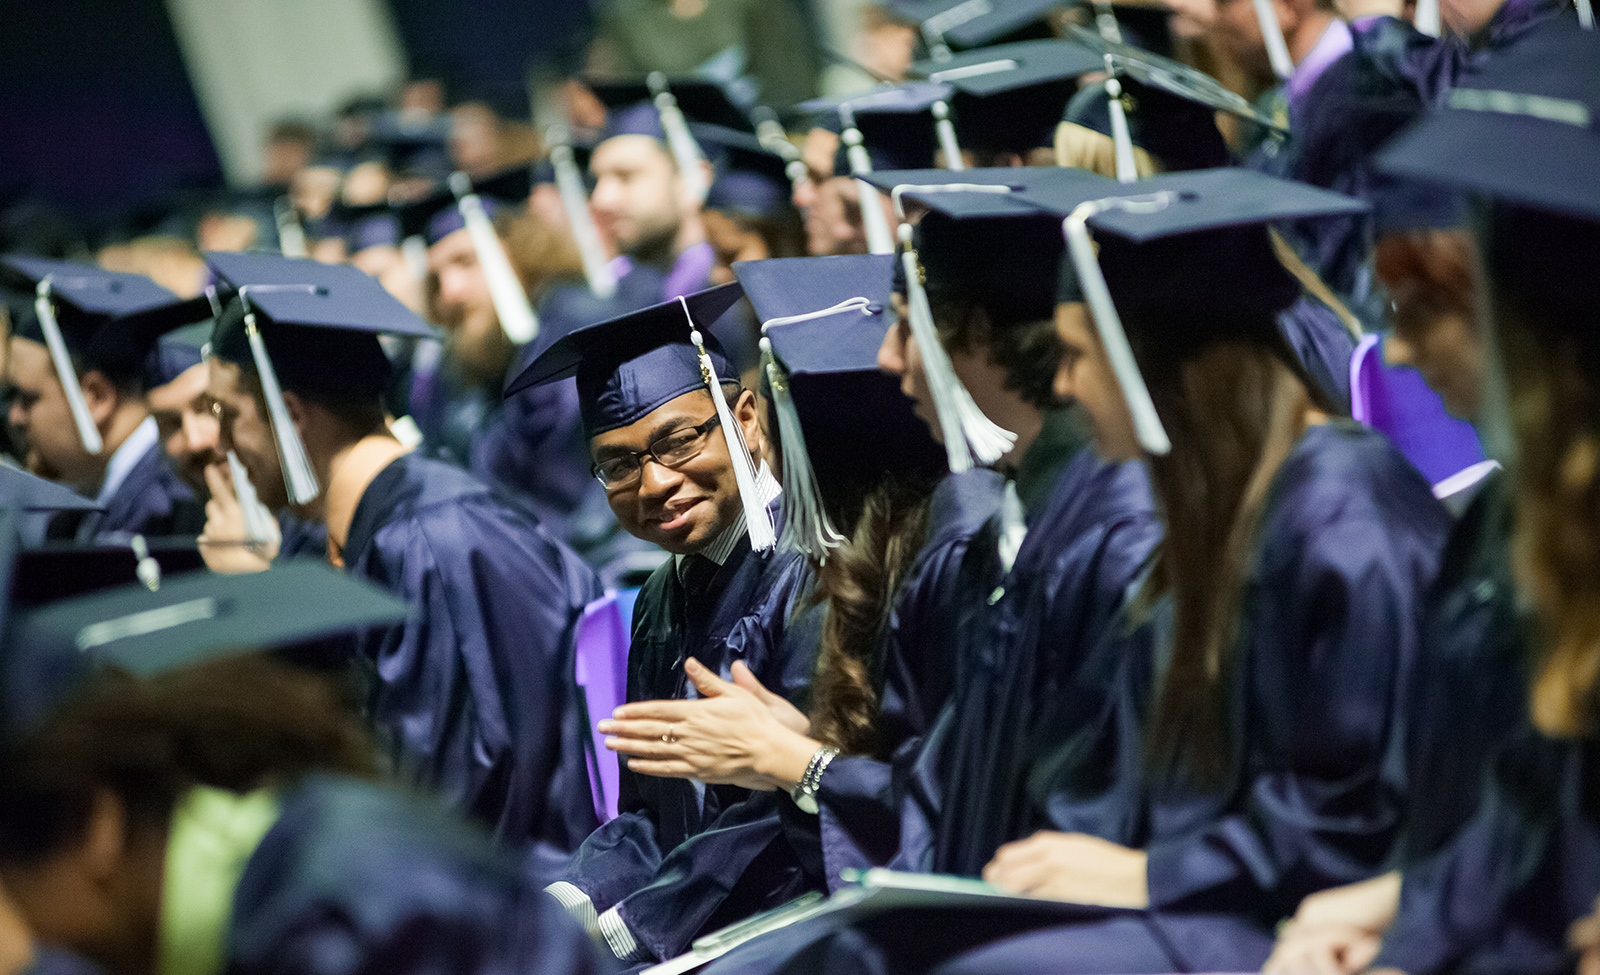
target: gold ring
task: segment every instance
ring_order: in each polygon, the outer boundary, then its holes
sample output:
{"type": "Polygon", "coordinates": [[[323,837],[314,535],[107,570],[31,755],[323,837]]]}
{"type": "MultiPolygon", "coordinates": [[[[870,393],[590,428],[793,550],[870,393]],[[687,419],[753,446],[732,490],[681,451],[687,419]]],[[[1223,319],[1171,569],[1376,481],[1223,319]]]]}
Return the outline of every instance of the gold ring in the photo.
{"type": "Polygon", "coordinates": [[[666,733],[662,735],[661,740],[665,743],[675,743],[678,739],[672,732],[673,724],[668,722],[668,728],[666,733]]]}

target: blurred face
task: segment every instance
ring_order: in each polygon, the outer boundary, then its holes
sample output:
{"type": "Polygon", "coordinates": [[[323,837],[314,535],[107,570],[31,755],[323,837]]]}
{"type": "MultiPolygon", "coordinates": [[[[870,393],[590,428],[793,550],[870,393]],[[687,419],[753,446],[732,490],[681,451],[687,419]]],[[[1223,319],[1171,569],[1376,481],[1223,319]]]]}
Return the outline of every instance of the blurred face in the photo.
{"type": "Polygon", "coordinates": [[[812,203],[804,212],[804,226],[807,237],[808,253],[814,256],[828,256],[866,253],[867,247],[864,228],[861,217],[859,186],[852,177],[831,177],[817,184],[812,194],[812,203]]]}
{"type": "MultiPolygon", "coordinates": [[[[1259,23],[1251,0],[1216,0],[1213,35],[1225,52],[1249,71],[1259,77],[1271,77],[1272,69],[1259,23]]],[[[1286,7],[1280,2],[1275,2],[1281,26],[1287,32],[1286,7]]]]}
{"type": "Polygon", "coordinates": [[[209,362],[207,404],[218,424],[216,453],[220,456],[233,449],[245,468],[262,504],[274,512],[283,509],[288,502],[281,465],[269,422],[255,392],[254,381],[235,364],[214,358],[209,362]]]}
{"type": "Polygon", "coordinates": [[[608,139],[596,148],[589,164],[596,184],[590,203],[601,232],[611,236],[621,253],[650,260],[670,254],[686,214],[688,194],[669,154],[655,138],[643,135],[623,135],[608,139]]]}
{"type": "Polygon", "coordinates": [[[202,362],[187,369],[172,381],[148,392],[147,404],[158,425],[162,445],[181,478],[203,497],[206,493],[205,467],[223,460],[218,450],[219,423],[211,408],[208,395],[209,375],[208,363],[202,362]]]}
{"type": "Polygon", "coordinates": [[[1059,397],[1077,399],[1091,419],[1097,448],[1105,458],[1115,461],[1133,460],[1141,455],[1132,419],[1114,374],[1090,322],[1086,306],[1080,303],[1058,305],[1056,316],[1056,330],[1063,347],[1063,356],[1057,372],[1054,390],[1059,397]]]}
{"type": "Polygon", "coordinates": [[[514,351],[500,326],[484,273],[467,229],[460,229],[446,236],[428,249],[429,272],[438,284],[434,300],[437,322],[447,331],[447,350],[468,376],[481,381],[492,381],[504,372],[514,351]]]}
{"type": "Polygon", "coordinates": [[[9,412],[9,421],[15,433],[25,446],[30,466],[41,476],[68,484],[81,490],[91,490],[98,481],[102,468],[99,460],[85,451],[72,416],[64,390],[57,376],[47,349],[43,344],[19,337],[9,339],[8,378],[15,392],[9,412]]]}
{"type": "MultiPolygon", "coordinates": [[[[700,440],[699,451],[671,468],[646,455],[635,480],[607,488],[607,501],[625,531],[675,554],[691,554],[704,548],[737,517],[741,503],[728,445],[719,425],[700,440]]],[[[692,391],[672,400],[627,427],[597,435],[590,444],[595,463],[645,449],[666,439],[688,434],[715,415],[715,407],[708,392],[692,391]]],[[[754,394],[742,392],[733,411],[755,456],[760,457],[762,442],[754,394]]]]}
{"type": "Polygon", "coordinates": [[[887,331],[878,353],[877,361],[880,370],[899,377],[901,392],[913,402],[913,411],[927,426],[933,438],[942,444],[943,437],[923,366],[921,351],[911,331],[906,316],[906,304],[903,295],[895,294],[892,299],[898,320],[887,331]]]}
{"type": "Polygon", "coordinates": [[[1214,27],[1218,16],[1218,0],[1164,0],[1166,6],[1173,14],[1169,22],[1175,35],[1191,39],[1203,37],[1214,27]]]}

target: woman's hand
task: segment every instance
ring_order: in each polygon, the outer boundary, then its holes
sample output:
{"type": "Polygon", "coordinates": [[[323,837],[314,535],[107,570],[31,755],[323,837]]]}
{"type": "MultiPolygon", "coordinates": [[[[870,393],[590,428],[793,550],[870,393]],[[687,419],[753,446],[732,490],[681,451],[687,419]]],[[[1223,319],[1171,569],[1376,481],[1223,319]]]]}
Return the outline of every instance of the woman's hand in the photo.
{"type": "Polygon", "coordinates": [[[1088,835],[1041,831],[1028,838],[1001,846],[983,872],[984,880],[1016,893],[1079,903],[1143,909],[1149,905],[1146,853],[1088,835]]]}
{"type": "Polygon", "coordinates": [[[600,722],[598,729],[607,736],[606,746],[626,757],[629,769],[647,775],[693,779],[712,784],[730,784],[760,791],[794,787],[819,745],[795,728],[796,716],[804,723],[804,716],[761,686],[741,663],[734,666],[735,683],[726,682],[692,658],[685,662],[685,672],[701,696],[699,700],[634,702],[617,708],[612,719],[600,722]]]}
{"type": "Polygon", "coordinates": [[[1365,970],[1377,956],[1383,935],[1393,921],[1399,905],[1401,875],[1396,871],[1369,880],[1319,892],[1305,897],[1292,920],[1282,926],[1273,952],[1263,969],[1267,975],[1345,975],[1365,970]]]}

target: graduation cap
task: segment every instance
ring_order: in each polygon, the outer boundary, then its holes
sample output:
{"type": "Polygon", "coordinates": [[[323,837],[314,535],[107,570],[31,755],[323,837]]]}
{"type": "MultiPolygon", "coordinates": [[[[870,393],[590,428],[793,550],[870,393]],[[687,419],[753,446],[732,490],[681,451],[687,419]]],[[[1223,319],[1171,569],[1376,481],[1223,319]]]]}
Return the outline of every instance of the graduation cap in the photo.
{"type": "Polygon", "coordinates": [[[1105,70],[1102,56],[1078,43],[1047,39],[1011,43],[965,52],[941,61],[923,61],[913,65],[913,70],[924,73],[931,82],[949,84],[953,89],[954,129],[962,145],[972,149],[1023,152],[1048,144],[1067,100],[1077,91],[1077,78],[1087,73],[1105,70]]]}
{"type": "Polygon", "coordinates": [[[1093,31],[1074,25],[1070,29],[1072,39],[1106,57],[1111,70],[1120,78],[1130,78],[1140,83],[1239,117],[1276,132],[1285,133],[1287,129],[1284,124],[1258,111],[1249,100],[1225,87],[1213,77],[1180,62],[1125,44],[1105,39],[1093,31]]]}
{"type": "Polygon", "coordinates": [[[896,14],[919,25],[925,42],[934,59],[939,60],[949,57],[952,48],[970,48],[993,44],[1002,41],[1052,36],[1047,18],[1067,4],[1062,0],[890,0],[889,6],[896,14]]]}
{"type": "Polygon", "coordinates": [[[1536,33],[1484,61],[1480,70],[1462,78],[1446,97],[1445,104],[1394,139],[1377,157],[1377,168],[1397,175],[1454,187],[1507,202],[1564,213],[1590,221],[1600,220],[1600,74],[1600,36],[1590,31],[1555,30],[1536,33]]]}
{"type": "MultiPolygon", "coordinates": [[[[1231,162],[1227,146],[1215,122],[1216,105],[1200,98],[1177,95],[1168,90],[1147,85],[1130,77],[1118,80],[1131,144],[1149,153],[1164,171],[1179,171],[1225,167],[1231,162]]],[[[1103,85],[1092,85],[1081,90],[1068,102],[1062,120],[1069,124],[1081,126],[1110,138],[1115,137],[1110,105],[1112,99],[1103,85]]]]}
{"type": "Polygon", "coordinates": [[[1134,423],[1141,446],[1151,454],[1167,454],[1171,445],[1152,402],[1122,325],[1125,319],[1142,328],[1167,327],[1166,341],[1197,338],[1252,318],[1273,317],[1300,295],[1297,281],[1278,263],[1265,225],[1277,220],[1355,214],[1365,210],[1367,204],[1338,194],[1237,168],[1159,175],[1139,184],[1139,193],[1089,200],[1048,190],[1024,192],[1024,197],[1062,217],[1067,246],[1058,281],[1058,303],[1087,303],[1134,423]]]}
{"type": "Polygon", "coordinates": [[[690,120],[753,133],[752,105],[737,103],[728,86],[712,81],[696,78],[669,79],[663,72],[653,72],[644,79],[595,82],[588,86],[608,109],[606,137],[634,134],[647,135],[665,142],[675,161],[692,197],[703,202],[710,187],[704,183],[699,164],[705,157],[688,124],[690,120]]]}
{"type": "Polygon", "coordinates": [[[330,212],[328,222],[337,229],[337,233],[345,242],[348,252],[353,255],[373,247],[384,246],[398,247],[402,240],[400,219],[394,208],[384,202],[358,206],[349,205],[341,201],[335,203],[330,212]]]}
{"type": "Polygon", "coordinates": [[[16,466],[7,460],[0,459],[0,498],[8,499],[20,510],[32,512],[83,511],[99,510],[100,506],[94,501],[83,497],[64,486],[37,476],[16,466]]]}
{"type": "Polygon", "coordinates": [[[272,255],[208,252],[205,258],[218,280],[234,297],[215,327],[211,353],[231,362],[252,367],[258,376],[279,451],[290,501],[302,504],[314,499],[321,491],[281,395],[284,388],[315,390],[346,396],[380,395],[389,378],[389,366],[376,335],[390,334],[423,338],[436,337],[432,329],[372,278],[354,267],[272,255]]]}
{"type": "Polygon", "coordinates": [[[708,149],[714,168],[713,181],[705,200],[709,208],[766,216],[776,213],[789,205],[791,187],[786,158],[770,149],[756,136],[742,131],[704,124],[691,124],[690,128],[700,145],[708,149]]]}
{"type": "Polygon", "coordinates": [[[446,115],[420,117],[398,110],[381,113],[373,119],[368,137],[369,145],[379,151],[388,167],[402,177],[439,178],[450,171],[449,144],[452,120],[446,115]]]}
{"type": "Polygon", "coordinates": [[[754,550],[770,549],[776,540],[771,520],[756,485],[755,471],[744,443],[742,430],[734,419],[721,384],[739,381],[709,328],[744,295],[738,284],[725,284],[571,331],[554,342],[506,386],[506,397],[534,386],[576,376],[581,420],[586,438],[633,424],[671,400],[698,389],[711,395],[731,456],[754,550]]]}
{"type": "Polygon", "coordinates": [[[299,644],[353,630],[402,622],[409,613],[406,604],[376,587],[315,562],[294,560],[258,573],[231,575],[199,573],[169,581],[156,593],[135,584],[34,609],[12,621],[1,680],[5,737],[13,739],[34,727],[100,667],[110,667],[147,678],[213,659],[299,644]]]}
{"type": "Polygon", "coordinates": [[[492,215],[503,208],[525,205],[533,186],[532,166],[523,164],[477,180],[460,171],[450,175],[444,187],[400,209],[400,228],[403,239],[420,234],[429,246],[464,228],[468,233],[482,269],[500,325],[512,343],[522,345],[538,337],[539,321],[492,223],[492,215]]]}
{"type": "Polygon", "coordinates": [[[914,414],[896,379],[877,368],[877,352],[894,318],[890,303],[895,260],[889,255],[773,259],[737,263],[732,267],[762,322],[763,373],[778,428],[785,514],[782,545],[821,561],[844,540],[830,520],[824,500],[833,488],[871,484],[888,471],[938,470],[943,454],[914,414]]]}
{"type": "Polygon", "coordinates": [[[99,454],[104,444],[84,398],[72,360],[76,355],[86,368],[103,371],[113,379],[143,378],[145,364],[160,334],[206,317],[210,311],[205,299],[182,299],[143,275],[107,271],[97,267],[19,255],[0,256],[0,271],[13,288],[34,291],[33,314],[22,314],[12,327],[13,334],[45,345],[60,380],[83,446],[91,454],[99,454]]]}

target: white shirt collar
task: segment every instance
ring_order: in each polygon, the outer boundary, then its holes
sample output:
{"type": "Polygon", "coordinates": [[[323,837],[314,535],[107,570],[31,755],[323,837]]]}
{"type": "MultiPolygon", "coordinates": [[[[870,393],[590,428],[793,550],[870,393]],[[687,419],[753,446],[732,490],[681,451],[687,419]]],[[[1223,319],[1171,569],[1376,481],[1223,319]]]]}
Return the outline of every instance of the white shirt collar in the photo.
{"type": "Polygon", "coordinates": [[[157,447],[159,436],[158,427],[155,418],[147,416],[124,441],[112,455],[106,466],[106,473],[95,501],[104,508],[121,487],[133,469],[146,453],[157,447]]]}

